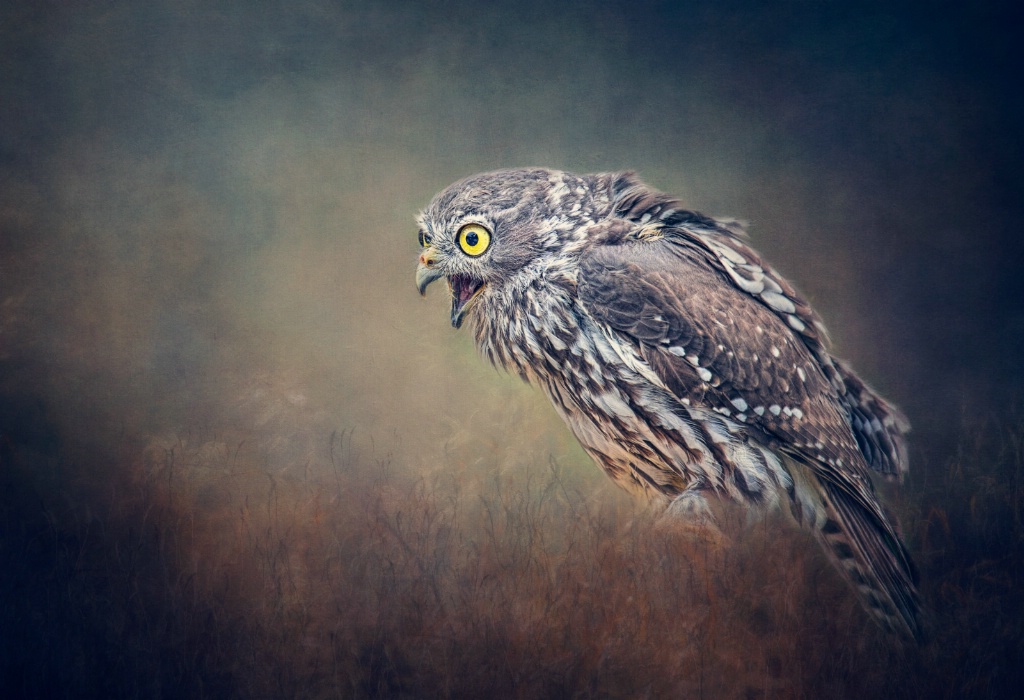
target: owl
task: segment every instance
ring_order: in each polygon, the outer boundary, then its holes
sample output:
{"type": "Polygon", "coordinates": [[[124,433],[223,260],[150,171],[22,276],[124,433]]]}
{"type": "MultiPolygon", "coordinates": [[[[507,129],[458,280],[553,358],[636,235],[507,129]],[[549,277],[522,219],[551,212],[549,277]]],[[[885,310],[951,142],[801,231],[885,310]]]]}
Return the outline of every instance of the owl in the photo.
{"type": "Polygon", "coordinates": [[[503,170],[471,176],[441,191],[418,217],[420,252],[415,281],[422,295],[434,280],[445,279],[451,295],[451,322],[455,329],[467,324],[483,357],[542,389],[585,450],[615,482],[675,516],[711,524],[713,499],[724,499],[748,508],[782,508],[818,538],[829,558],[857,590],[864,605],[881,625],[907,638],[920,637],[918,580],[909,554],[876,497],[870,471],[900,479],[908,467],[905,440],[909,425],[900,412],[863,382],[848,365],[830,354],[825,327],[805,299],[750,246],[744,228],[735,221],[713,218],[685,209],[678,200],[646,185],[632,172],[579,175],[540,168],[503,170]]]}

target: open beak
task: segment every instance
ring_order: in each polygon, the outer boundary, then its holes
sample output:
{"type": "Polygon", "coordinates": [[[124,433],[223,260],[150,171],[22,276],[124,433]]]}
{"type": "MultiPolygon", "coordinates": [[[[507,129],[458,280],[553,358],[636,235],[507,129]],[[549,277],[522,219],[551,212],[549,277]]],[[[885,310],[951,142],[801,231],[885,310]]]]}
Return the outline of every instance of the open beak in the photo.
{"type": "MultiPolygon", "coordinates": [[[[448,280],[452,298],[451,315],[451,320],[453,327],[460,328],[467,312],[472,303],[484,287],[484,282],[466,275],[453,275],[448,280]]],[[[429,250],[421,254],[416,273],[416,285],[421,295],[425,295],[427,287],[436,280],[445,276],[437,267],[433,251],[429,250]]]]}
{"type": "Polygon", "coordinates": [[[456,329],[460,328],[467,312],[472,303],[484,288],[484,282],[466,275],[454,275],[449,278],[449,283],[452,295],[451,319],[452,325],[456,329]]]}

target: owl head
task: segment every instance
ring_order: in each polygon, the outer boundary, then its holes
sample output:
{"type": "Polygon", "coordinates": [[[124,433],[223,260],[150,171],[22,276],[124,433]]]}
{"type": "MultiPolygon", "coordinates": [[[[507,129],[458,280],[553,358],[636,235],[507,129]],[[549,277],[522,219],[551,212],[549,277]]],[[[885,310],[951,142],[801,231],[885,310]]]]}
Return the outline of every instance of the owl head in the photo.
{"type": "Polygon", "coordinates": [[[474,306],[485,305],[489,297],[523,288],[555,266],[567,266],[599,229],[606,230],[609,220],[619,216],[623,193],[642,185],[632,173],[610,173],[579,175],[542,168],[504,170],[474,175],[451,185],[438,194],[418,218],[421,251],[415,280],[422,295],[431,282],[445,277],[452,295],[451,321],[457,329],[474,306]]]}

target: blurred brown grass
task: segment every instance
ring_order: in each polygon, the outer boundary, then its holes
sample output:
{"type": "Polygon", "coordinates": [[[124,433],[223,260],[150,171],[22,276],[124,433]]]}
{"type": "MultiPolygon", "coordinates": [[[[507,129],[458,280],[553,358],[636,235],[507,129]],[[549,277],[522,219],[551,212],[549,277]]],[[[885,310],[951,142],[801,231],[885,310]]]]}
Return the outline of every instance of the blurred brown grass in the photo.
{"type": "Polygon", "coordinates": [[[520,470],[498,469],[480,489],[461,484],[458,463],[419,478],[358,446],[350,434],[324,434],[301,464],[271,464],[267,443],[246,430],[184,433],[98,455],[65,450],[60,458],[13,446],[4,452],[1,549],[3,697],[674,697],[809,698],[836,697],[997,697],[1019,679],[1021,577],[1021,430],[987,426],[951,460],[942,481],[920,489],[927,512],[905,502],[931,616],[931,640],[919,649],[900,649],[875,628],[808,539],[772,515],[750,523],[742,513],[723,512],[724,542],[660,523],[609,487],[589,485],[553,461],[520,470]],[[119,462],[118,478],[89,482],[100,459],[119,462]]]}

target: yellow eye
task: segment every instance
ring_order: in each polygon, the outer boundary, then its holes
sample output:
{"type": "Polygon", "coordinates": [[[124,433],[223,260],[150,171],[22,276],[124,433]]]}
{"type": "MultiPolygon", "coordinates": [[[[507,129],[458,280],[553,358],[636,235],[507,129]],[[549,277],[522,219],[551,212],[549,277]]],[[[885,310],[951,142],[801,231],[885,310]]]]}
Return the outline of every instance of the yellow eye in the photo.
{"type": "Polygon", "coordinates": [[[432,236],[428,233],[420,229],[418,237],[419,243],[423,248],[429,247],[432,243],[432,236]]]}
{"type": "Polygon", "coordinates": [[[460,229],[456,237],[457,242],[462,251],[471,257],[476,257],[484,253],[490,245],[491,235],[489,231],[481,225],[477,224],[467,224],[460,229]]]}

